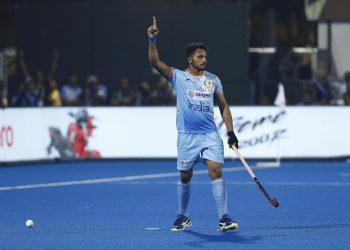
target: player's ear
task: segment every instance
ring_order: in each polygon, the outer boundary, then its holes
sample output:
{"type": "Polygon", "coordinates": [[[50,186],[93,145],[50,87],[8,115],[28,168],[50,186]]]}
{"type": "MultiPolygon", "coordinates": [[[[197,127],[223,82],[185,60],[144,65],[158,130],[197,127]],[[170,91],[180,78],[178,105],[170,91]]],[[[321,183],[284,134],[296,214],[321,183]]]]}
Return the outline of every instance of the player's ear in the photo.
{"type": "Polygon", "coordinates": [[[191,64],[192,62],[192,57],[190,56],[187,58],[188,64],[191,64]]]}

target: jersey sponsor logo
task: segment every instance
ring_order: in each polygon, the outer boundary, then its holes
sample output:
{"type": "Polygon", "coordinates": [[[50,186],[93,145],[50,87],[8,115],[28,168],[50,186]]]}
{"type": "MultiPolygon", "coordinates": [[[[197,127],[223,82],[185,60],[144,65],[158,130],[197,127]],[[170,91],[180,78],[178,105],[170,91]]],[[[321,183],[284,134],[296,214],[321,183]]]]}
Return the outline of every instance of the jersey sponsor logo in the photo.
{"type": "Polygon", "coordinates": [[[209,92],[205,92],[190,90],[188,90],[187,93],[188,97],[195,100],[208,100],[212,99],[212,94],[209,92]]]}

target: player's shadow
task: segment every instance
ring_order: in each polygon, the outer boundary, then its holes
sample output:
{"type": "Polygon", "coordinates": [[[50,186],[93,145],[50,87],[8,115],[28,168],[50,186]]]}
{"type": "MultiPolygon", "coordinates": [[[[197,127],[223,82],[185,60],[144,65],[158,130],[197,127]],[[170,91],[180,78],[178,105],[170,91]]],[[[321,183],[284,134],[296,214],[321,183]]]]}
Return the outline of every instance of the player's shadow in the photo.
{"type": "Polygon", "coordinates": [[[205,234],[200,232],[196,232],[191,230],[186,230],[183,232],[196,237],[202,239],[198,241],[191,241],[187,242],[187,244],[193,247],[198,247],[203,244],[207,242],[228,242],[244,244],[252,244],[257,242],[258,241],[262,240],[262,236],[251,236],[253,237],[242,236],[237,232],[228,232],[217,234],[205,234]]]}

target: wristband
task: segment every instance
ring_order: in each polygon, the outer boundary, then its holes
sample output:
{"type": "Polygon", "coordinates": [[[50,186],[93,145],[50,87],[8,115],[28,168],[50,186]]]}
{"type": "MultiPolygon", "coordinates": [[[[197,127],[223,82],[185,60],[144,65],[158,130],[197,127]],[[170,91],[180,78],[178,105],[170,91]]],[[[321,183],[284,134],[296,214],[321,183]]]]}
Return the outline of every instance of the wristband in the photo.
{"type": "Polygon", "coordinates": [[[149,43],[156,43],[156,37],[149,37],[149,43]]]}

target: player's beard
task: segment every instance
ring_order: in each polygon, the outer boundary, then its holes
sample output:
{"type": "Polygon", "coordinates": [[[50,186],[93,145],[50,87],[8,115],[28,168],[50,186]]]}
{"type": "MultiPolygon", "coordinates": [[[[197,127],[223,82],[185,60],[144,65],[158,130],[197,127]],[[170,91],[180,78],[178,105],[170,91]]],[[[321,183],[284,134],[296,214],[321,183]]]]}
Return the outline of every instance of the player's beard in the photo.
{"type": "Polygon", "coordinates": [[[204,71],[206,68],[206,63],[205,63],[198,65],[194,63],[192,63],[192,67],[199,71],[204,71]]]}

